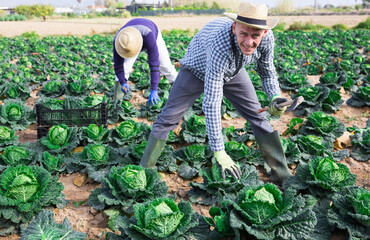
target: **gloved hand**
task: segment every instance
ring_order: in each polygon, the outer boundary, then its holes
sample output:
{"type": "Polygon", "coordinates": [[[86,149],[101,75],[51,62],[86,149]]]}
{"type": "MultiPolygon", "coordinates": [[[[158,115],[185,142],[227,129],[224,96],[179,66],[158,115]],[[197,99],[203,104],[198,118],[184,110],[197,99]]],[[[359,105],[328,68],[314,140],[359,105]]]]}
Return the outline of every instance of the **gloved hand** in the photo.
{"type": "Polygon", "coordinates": [[[222,151],[218,151],[214,152],[214,156],[220,168],[221,174],[224,180],[225,179],[226,179],[225,175],[225,171],[228,171],[231,175],[237,179],[240,179],[241,177],[241,171],[238,165],[235,163],[233,161],[227,153],[223,150],[222,151]]]}
{"type": "Polygon", "coordinates": [[[122,83],[121,90],[124,94],[128,94],[126,93],[130,92],[129,86],[127,82],[123,84],[122,83]]]}
{"type": "Polygon", "coordinates": [[[151,92],[149,96],[148,105],[151,106],[149,105],[154,105],[161,101],[158,95],[158,91],[156,90],[151,90],[151,92]]]}
{"type": "Polygon", "coordinates": [[[269,110],[270,114],[274,116],[280,115],[288,108],[286,107],[279,108],[277,105],[287,101],[289,100],[287,98],[283,98],[279,95],[276,95],[272,97],[269,105],[269,110]]]}

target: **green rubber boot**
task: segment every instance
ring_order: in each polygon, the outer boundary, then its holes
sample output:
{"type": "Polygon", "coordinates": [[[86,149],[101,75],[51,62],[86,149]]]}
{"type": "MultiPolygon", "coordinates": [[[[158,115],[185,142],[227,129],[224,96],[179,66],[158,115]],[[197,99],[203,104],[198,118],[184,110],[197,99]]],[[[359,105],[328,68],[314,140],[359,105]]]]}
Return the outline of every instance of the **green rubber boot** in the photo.
{"type": "Polygon", "coordinates": [[[285,156],[279,134],[276,130],[274,132],[255,137],[261,151],[261,154],[267,163],[271,170],[270,180],[275,183],[281,184],[284,180],[292,175],[287,165],[285,156]]]}
{"type": "Polygon", "coordinates": [[[123,99],[124,94],[121,90],[121,84],[117,81],[115,81],[115,86],[113,100],[119,99],[123,99]]]}
{"type": "Polygon", "coordinates": [[[166,139],[160,139],[156,138],[151,135],[150,134],[147,144],[143,155],[140,162],[140,165],[146,168],[150,168],[155,166],[156,162],[164,148],[166,143],[166,139]]]}

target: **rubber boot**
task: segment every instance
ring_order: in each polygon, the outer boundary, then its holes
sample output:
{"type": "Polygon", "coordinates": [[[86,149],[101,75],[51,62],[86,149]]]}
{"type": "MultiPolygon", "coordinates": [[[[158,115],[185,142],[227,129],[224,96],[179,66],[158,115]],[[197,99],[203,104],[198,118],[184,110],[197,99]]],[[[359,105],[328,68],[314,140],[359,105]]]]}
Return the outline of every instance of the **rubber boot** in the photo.
{"type": "Polygon", "coordinates": [[[284,180],[292,175],[287,165],[285,156],[282,144],[280,138],[279,134],[276,130],[274,132],[255,137],[261,151],[261,154],[271,169],[270,181],[275,182],[273,183],[281,184],[284,180]]]}
{"type": "Polygon", "coordinates": [[[121,90],[121,84],[117,81],[115,81],[115,86],[113,100],[119,99],[123,99],[124,94],[121,90]]]}
{"type": "Polygon", "coordinates": [[[164,139],[160,139],[156,138],[151,135],[150,134],[147,144],[143,155],[140,162],[140,165],[146,168],[149,168],[154,167],[165,146],[166,142],[166,140],[164,139]]]}

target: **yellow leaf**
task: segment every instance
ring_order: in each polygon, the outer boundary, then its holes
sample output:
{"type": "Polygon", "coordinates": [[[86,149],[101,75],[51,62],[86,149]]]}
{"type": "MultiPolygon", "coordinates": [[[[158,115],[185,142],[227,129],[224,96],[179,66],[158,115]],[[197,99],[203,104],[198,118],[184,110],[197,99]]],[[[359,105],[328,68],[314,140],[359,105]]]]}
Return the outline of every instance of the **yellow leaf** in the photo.
{"type": "Polygon", "coordinates": [[[72,153],[78,153],[83,151],[84,147],[82,146],[78,146],[80,147],[76,147],[76,148],[72,150],[72,153]]]}
{"type": "Polygon", "coordinates": [[[226,113],[224,113],[223,118],[227,120],[233,119],[226,113]]]}

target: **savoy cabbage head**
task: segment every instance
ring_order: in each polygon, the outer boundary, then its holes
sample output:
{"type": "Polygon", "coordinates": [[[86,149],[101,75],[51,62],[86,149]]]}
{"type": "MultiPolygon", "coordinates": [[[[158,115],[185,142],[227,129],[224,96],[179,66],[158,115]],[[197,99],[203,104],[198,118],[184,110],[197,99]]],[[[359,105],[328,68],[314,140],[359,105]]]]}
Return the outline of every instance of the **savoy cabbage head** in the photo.
{"type": "Polygon", "coordinates": [[[357,90],[356,92],[352,92],[352,97],[350,98],[346,101],[347,105],[354,107],[359,107],[370,106],[370,86],[360,86],[357,90]]]}
{"type": "Polygon", "coordinates": [[[322,157],[318,156],[310,160],[309,164],[301,164],[297,167],[295,176],[290,177],[284,182],[283,187],[285,190],[289,187],[299,190],[303,190],[308,189],[310,193],[316,196],[323,198],[327,197],[332,194],[339,191],[344,188],[355,185],[356,179],[356,175],[351,174],[347,166],[343,164],[335,162],[331,157],[322,157]]]}
{"type": "MultiPolygon", "coordinates": [[[[173,199],[165,198],[159,198],[143,203],[136,204],[134,207],[134,214],[131,218],[119,216],[116,219],[116,224],[119,228],[122,234],[121,238],[126,239],[146,240],[157,239],[208,239],[210,230],[208,225],[198,213],[194,213],[190,202],[186,202],[181,200],[177,205],[173,199]]],[[[108,238],[109,239],[117,239],[115,238],[108,238]]]]}
{"type": "Polygon", "coordinates": [[[118,113],[118,114],[123,121],[129,120],[130,119],[134,117],[137,117],[139,113],[138,109],[137,109],[128,101],[122,101],[120,105],[121,105],[121,109],[118,113]]]}
{"type": "Polygon", "coordinates": [[[318,111],[311,114],[303,124],[299,131],[300,134],[305,135],[313,135],[322,136],[326,140],[332,142],[337,138],[343,135],[346,130],[346,126],[336,118],[332,116],[326,114],[320,111],[318,111]]]}
{"type": "Polygon", "coordinates": [[[351,135],[351,140],[353,147],[351,154],[351,155],[355,160],[360,161],[368,161],[370,158],[370,119],[368,119],[366,127],[363,129],[356,127],[353,135],[351,135]]]}
{"type": "Polygon", "coordinates": [[[39,154],[38,158],[38,162],[40,165],[42,167],[52,174],[61,173],[59,172],[64,172],[66,167],[65,162],[65,157],[64,155],[56,154],[57,155],[48,153],[50,152],[44,151],[43,153],[39,154]]]}
{"type": "Polygon", "coordinates": [[[29,125],[36,122],[36,118],[33,111],[32,112],[31,108],[26,105],[22,102],[18,100],[5,100],[3,105],[0,106],[0,114],[1,112],[0,118],[0,122],[5,125],[15,130],[23,130],[27,129],[29,125]]]}
{"type": "Polygon", "coordinates": [[[41,95],[43,97],[54,97],[52,98],[58,97],[63,95],[65,90],[65,83],[61,81],[57,80],[51,80],[44,83],[43,82],[43,86],[37,94],[37,95],[41,95]]]}
{"type": "Polygon", "coordinates": [[[137,122],[132,119],[122,122],[117,126],[112,131],[111,137],[113,142],[119,147],[126,146],[131,143],[140,143],[148,138],[149,126],[144,122],[137,122]]]}
{"type": "Polygon", "coordinates": [[[339,91],[330,90],[329,94],[322,104],[322,110],[325,112],[329,113],[333,113],[337,111],[339,111],[340,107],[344,101],[341,97],[339,91]]]}
{"type": "Polygon", "coordinates": [[[142,167],[138,165],[127,165],[123,167],[117,167],[113,166],[107,174],[101,181],[102,187],[93,190],[89,197],[89,204],[97,210],[102,210],[106,208],[116,208],[128,213],[132,213],[133,209],[132,208],[135,204],[140,203],[158,198],[164,197],[167,195],[168,187],[165,182],[160,180],[159,174],[156,170],[142,167]]]}
{"type": "Polygon", "coordinates": [[[260,152],[255,150],[254,148],[250,148],[246,146],[243,142],[240,143],[236,141],[229,141],[225,143],[225,150],[227,153],[233,160],[243,164],[263,165],[264,161],[264,160],[261,156],[260,152]]]}
{"type": "Polygon", "coordinates": [[[180,165],[178,171],[179,176],[185,179],[191,179],[197,175],[200,171],[202,167],[208,164],[213,154],[209,147],[203,144],[191,144],[193,145],[184,146],[174,153],[175,158],[180,161],[180,165]]]}
{"type": "Polygon", "coordinates": [[[68,126],[64,124],[59,124],[61,125],[56,125],[50,128],[48,132],[48,135],[44,137],[39,140],[40,144],[45,147],[48,151],[56,153],[67,152],[69,152],[76,147],[79,142],[79,140],[77,132],[77,127],[68,127],[68,126]]]}
{"type": "Polygon", "coordinates": [[[49,172],[41,167],[34,166],[19,165],[15,167],[9,167],[1,174],[0,187],[0,212],[1,220],[10,221],[17,230],[21,223],[29,222],[43,208],[57,205],[58,208],[63,208],[67,203],[62,192],[64,189],[63,184],[59,182],[57,177],[52,177],[49,172]]]}
{"type": "Polygon", "coordinates": [[[18,144],[18,140],[19,136],[17,135],[15,135],[15,130],[13,129],[9,129],[8,127],[4,126],[0,126],[0,148],[1,152],[6,146],[14,145],[18,144]]]}
{"type": "Polygon", "coordinates": [[[77,171],[87,173],[89,177],[98,182],[100,181],[113,165],[118,165],[122,160],[119,150],[114,149],[108,145],[98,144],[89,144],[83,148],[82,152],[73,153],[71,157],[70,157],[65,160],[66,164],[66,168],[69,173],[77,171]]]}
{"type": "Polygon", "coordinates": [[[23,101],[30,97],[31,89],[20,83],[10,82],[4,85],[4,87],[0,90],[2,90],[0,94],[1,95],[5,96],[8,99],[20,99],[23,101]]]}
{"type": "Polygon", "coordinates": [[[80,134],[80,140],[87,144],[83,144],[86,145],[90,143],[96,144],[100,144],[107,143],[109,139],[110,134],[110,130],[102,125],[99,126],[95,124],[90,124],[90,125],[86,127],[82,126],[79,130],[80,134]]]}
{"type": "Polygon", "coordinates": [[[207,141],[207,132],[206,128],[205,117],[203,116],[198,116],[194,114],[193,115],[189,117],[188,121],[185,120],[182,124],[181,127],[180,136],[181,134],[182,139],[188,143],[203,143],[207,141]]]}
{"type": "Polygon", "coordinates": [[[16,146],[12,145],[14,146],[9,146],[5,148],[3,154],[0,154],[0,164],[6,166],[17,166],[22,164],[25,165],[30,165],[35,163],[36,161],[36,152],[26,147],[18,146],[16,146]]]}
{"type": "Polygon", "coordinates": [[[296,98],[300,96],[304,97],[304,101],[299,105],[298,105],[294,111],[294,115],[296,116],[309,115],[317,111],[320,111],[322,106],[322,102],[328,97],[330,90],[328,87],[324,86],[311,86],[307,87],[300,87],[297,94],[292,96],[292,98],[296,98]]]}
{"type": "Polygon", "coordinates": [[[257,186],[246,186],[246,188],[239,192],[237,199],[228,202],[232,205],[229,207],[230,213],[230,218],[229,220],[231,228],[235,231],[235,236],[238,240],[242,236],[253,236],[258,239],[310,239],[317,221],[314,212],[311,210],[312,206],[301,195],[296,195],[296,191],[292,189],[287,189],[282,193],[275,184],[266,183],[268,184],[257,186]]]}
{"type": "Polygon", "coordinates": [[[355,186],[344,189],[340,192],[336,193],[332,196],[332,204],[328,212],[327,218],[330,224],[331,225],[336,227],[347,231],[349,235],[349,239],[353,240],[358,239],[367,239],[370,235],[370,191],[362,187],[355,186]]]}

